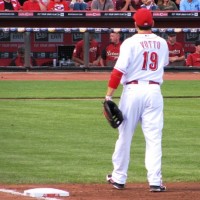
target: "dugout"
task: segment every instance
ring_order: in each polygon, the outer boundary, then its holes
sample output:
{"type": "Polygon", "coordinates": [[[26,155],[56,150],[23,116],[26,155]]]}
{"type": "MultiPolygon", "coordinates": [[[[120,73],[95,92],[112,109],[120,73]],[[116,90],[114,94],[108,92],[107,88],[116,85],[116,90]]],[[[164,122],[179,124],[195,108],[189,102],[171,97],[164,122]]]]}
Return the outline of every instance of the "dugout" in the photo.
{"type": "MultiPolygon", "coordinates": [[[[74,46],[79,40],[83,38],[85,32],[90,32],[95,33],[97,42],[98,41],[101,48],[109,42],[109,32],[111,27],[118,29],[121,33],[123,40],[136,32],[135,31],[132,19],[134,12],[65,12],[61,13],[49,12],[32,12],[27,13],[22,11],[20,12],[1,12],[1,19],[0,17],[1,27],[7,27],[5,28],[0,28],[0,68],[6,68],[11,59],[15,56],[18,46],[24,44],[27,49],[27,56],[32,56],[36,59],[39,66],[35,66],[35,70],[40,67],[47,69],[53,67],[53,59],[59,60],[61,55],[58,50],[67,46],[74,46]]],[[[200,38],[200,28],[198,28],[198,23],[200,19],[200,12],[182,12],[178,11],[174,12],[165,12],[155,11],[153,14],[156,26],[153,28],[153,32],[165,38],[167,31],[173,31],[177,32],[177,40],[184,45],[186,56],[194,50],[194,41],[200,38]]]]}

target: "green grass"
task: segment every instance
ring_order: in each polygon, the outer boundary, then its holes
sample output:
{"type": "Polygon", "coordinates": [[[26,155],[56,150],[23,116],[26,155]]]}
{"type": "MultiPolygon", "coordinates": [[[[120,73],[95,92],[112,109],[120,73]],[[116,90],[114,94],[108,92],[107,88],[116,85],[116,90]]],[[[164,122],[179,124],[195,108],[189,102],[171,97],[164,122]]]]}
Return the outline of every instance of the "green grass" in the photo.
{"type": "MultiPolygon", "coordinates": [[[[105,182],[105,175],[112,170],[111,158],[118,132],[110,127],[102,115],[102,99],[105,93],[107,83],[103,81],[64,82],[60,81],[55,82],[45,81],[0,81],[0,98],[32,98],[89,97],[100,97],[99,99],[85,100],[7,100],[0,100],[0,183],[100,183],[105,182]]],[[[200,168],[199,152],[200,146],[199,139],[200,125],[199,127],[200,107],[200,99],[191,97],[200,96],[200,85],[199,81],[166,81],[162,88],[164,97],[173,96],[192,96],[189,98],[164,98],[164,104],[165,124],[163,132],[163,173],[164,181],[172,182],[179,181],[200,181],[200,168]]],[[[132,145],[131,159],[128,176],[128,182],[146,182],[146,171],[144,167],[144,139],[140,127],[138,126],[132,145]]],[[[120,96],[121,86],[115,95],[120,96]]],[[[114,101],[118,102],[118,98],[114,101]]]]}
{"type": "MultiPolygon", "coordinates": [[[[83,82],[77,81],[40,81],[0,81],[0,98],[49,98],[56,97],[54,98],[81,97],[104,97],[105,93],[105,89],[107,85],[107,81],[81,81],[83,82]]],[[[200,96],[200,81],[165,81],[162,86],[163,96],[200,96]]],[[[119,97],[121,92],[122,87],[120,87],[116,92],[115,96],[119,97]]]]}
{"type": "Polygon", "coordinates": [[[107,82],[105,81],[100,82],[96,81],[81,81],[83,82],[77,81],[66,81],[68,82],[62,81],[2,81],[1,84],[0,97],[15,98],[24,98],[22,97],[31,98],[46,98],[57,97],[55,98],[64,97],[96,97],[101,96],[103,97],[105,93],[105,89],[107,85],[107,82]]]}

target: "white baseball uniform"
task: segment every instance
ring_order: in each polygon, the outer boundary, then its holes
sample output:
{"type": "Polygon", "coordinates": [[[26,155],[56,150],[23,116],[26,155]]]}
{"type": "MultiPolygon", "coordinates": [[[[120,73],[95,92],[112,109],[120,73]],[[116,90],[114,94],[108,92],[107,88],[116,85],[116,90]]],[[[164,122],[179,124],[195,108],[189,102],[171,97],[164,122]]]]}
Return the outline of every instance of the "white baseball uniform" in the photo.
{"type": "Polygon", "coordinates": [[[164,66],[168,65],[169,59],[169,55],[167,43],[164,39],[152,33],[150,34],[136,34],[124,41],[121,46],[120,51],[120,55],[114,68],[123,73],[121,84],[123,84],[123,91],[119,103],[119,107],[123,114],[124,120],[119,129],[119,135],[112,158],[114,168],[112,174],[113,181],[121,184],[125,184],[127,179],[127,173],[130,157],[130,150],[132,138],[136,127],[139,122],[141,123],[142,131],[143,131],[146,143],[145,164],[147,171],[147,177],[150,185],[156,185],[160,186],[162,184],[161,165],[162,150],[161,146],[163,122],[163,99],[160,88],[163,81],[164,66]]]}

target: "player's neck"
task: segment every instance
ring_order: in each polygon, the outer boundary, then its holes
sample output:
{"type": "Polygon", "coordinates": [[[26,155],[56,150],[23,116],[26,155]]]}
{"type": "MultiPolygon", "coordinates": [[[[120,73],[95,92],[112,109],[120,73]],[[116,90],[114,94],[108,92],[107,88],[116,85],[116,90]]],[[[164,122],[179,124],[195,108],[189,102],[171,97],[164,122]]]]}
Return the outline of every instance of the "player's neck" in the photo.
{"type": "Polygon", "coordinates": [[[151,34],[153,32],[150,30],[142,30],[138,29],[137,32],[138,30],[138,34],[151,34]]]}
{"type": "Polygon", "coordinates": [[[174,45],[175,43],[176,42],[169,41],[168,42],[170,45],[174,45]]]}

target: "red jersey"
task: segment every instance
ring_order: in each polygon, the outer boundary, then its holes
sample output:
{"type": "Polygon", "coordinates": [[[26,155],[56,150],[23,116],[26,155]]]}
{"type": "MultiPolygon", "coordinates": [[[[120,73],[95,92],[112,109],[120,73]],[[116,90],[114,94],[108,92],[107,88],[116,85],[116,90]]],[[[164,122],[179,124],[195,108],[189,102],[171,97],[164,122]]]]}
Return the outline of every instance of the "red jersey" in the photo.
{"type": "Polygon", "coordinates": [[[62,1],[58,3],[53,1],[50,1],[50,2],[47,8],[48,11],[66,11],[70,10],[69,3],[68,1],[62,1]]]}
{"type": "Polygon", "coordinates": [[[41,9],[38,2],[37,1],[33,1],[33,2],[29,0],[27,1],[25,1],[23,5],[23,10],[30,10],[37,11],[41,11],[41,9]]]}
{"type": "Polygon", "coordinates": [[[198,53],[191,53],[193,54],[189,54],[187,58],[186,65],[189,66],[195,66],[200,67],[200,54],[198,53]]]}
{"type": "MultiPolygon", "coordinates": [[[[25,57],[20,57],[18,56],[12,60],[11,61],[10,66],[13,66],[24,67],[24,61],[25,63],[24,58],[25,57]]],[[[29,59],[31,59],[30,62],[32,66],[37,66],[37,64],[36,60],[32,57],[29,59]]]]}
{"type": "MultiPolygon", "coordinates": [[[[100,55],[100,49],[98,44],[99,43],[94,40],[91,40],[89,46],[90,44],[89,51],[89,62],[91,63],[95,61],[100,55]]],[[[73,52],[73,56],[78,58],[82,60],[84,60],[84,41],[82,40],[77,43],[75,48],[73,52]]]]}
{"type": "Polygon", "coordinates": [[[103,49],[101,56],[104,61],[105,61],[105,65],[108,66],[112,66],[112,68],[115,64],[119,56],[120,49],[121,43],[121,42],[117,44],[110,43],[105,49],[103,49]]]}
{"type": "Polygon", "coordinates": [[[184,49],[182,44],[177,42],[176,43],[172,45],[168,42],[167,42],[169,50],[169,57],[173,57],[176,56],[181,57],[179,56],[184,56],[184,49]]]}

